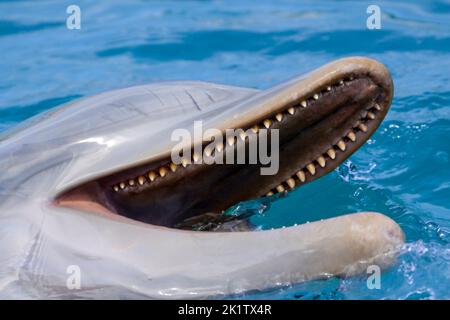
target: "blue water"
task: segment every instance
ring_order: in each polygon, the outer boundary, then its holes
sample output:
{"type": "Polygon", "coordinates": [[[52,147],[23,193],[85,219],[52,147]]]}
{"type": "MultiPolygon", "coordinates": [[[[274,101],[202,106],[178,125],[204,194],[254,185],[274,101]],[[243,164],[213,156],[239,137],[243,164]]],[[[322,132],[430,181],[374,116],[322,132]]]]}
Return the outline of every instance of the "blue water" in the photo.
{"type": "Polygon", "coordinates": [[[368,290],[365,277],[311,282],[266,292],[240,296],[244,298],[305,299],[450,299],[450,293],[450,54],[450,1],[416,1],[377,2],[382,12],[380,31],[366,29],[367,7],[372,1],[339,2],[297,1],[126,1],[0,1],[0,132],[44,110],[79,97],[117,88],[163,80],[195,79],[249,87],[266,88],[334,59],[351,55],[364,55],[378,59],[388,66],[394,79],[395,95],[391,111],[378,131],[367,144],[331,174],[291,193],[288,197],[275,203],[265,212],[253,218],[253,222],[263,228],[281,227],[357,211],[373,210],[385,213],[399,223],[406,233],[407,243],[396,266],[382,275],[381,290],[368,290]],[[82,10],[81,30],[67,30],[65,23],[67,5],[78,4],[82,10]]]}

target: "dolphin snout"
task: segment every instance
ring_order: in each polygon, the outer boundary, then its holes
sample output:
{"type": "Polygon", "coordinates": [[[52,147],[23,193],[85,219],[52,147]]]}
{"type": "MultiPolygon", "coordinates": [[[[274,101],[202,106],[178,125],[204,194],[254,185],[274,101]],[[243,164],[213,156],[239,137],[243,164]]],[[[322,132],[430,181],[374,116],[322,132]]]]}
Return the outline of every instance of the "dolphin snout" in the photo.
{"type": "Polygon", "coordinates": [[[348,233],[351,238],[350,246],[354,247],[354,253],[360,256],[356,259],[358,263],[351,265],[345,270],[344,275],[348,276],[361,273],[370,265],[375,265],[382,269],[386,269],[394,264],[398,255],[399,251],[405,240],[405,236],[400,226],[392,219],[380,213],[374,212],[364,212],[353,215],[353,219],[350,232],[348,233]]]}

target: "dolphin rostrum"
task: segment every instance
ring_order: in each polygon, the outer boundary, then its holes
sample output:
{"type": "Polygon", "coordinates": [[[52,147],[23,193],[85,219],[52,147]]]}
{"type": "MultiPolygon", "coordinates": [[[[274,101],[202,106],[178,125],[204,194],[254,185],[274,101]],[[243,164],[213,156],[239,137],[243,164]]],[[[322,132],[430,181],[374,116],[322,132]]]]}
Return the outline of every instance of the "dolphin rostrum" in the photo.
{"type": "MultiPolygon", "coordinates": [[[[248,224],[239,229],[193,230],[189,221],[199,223],[211,216],[220,219],[224,211],[241,201],[264,197],[271,199],[329,173],[353,153],[372,135],[387,113],[393,94],[393,84],[388,71],[382,64],[367,58],[353,57],[335,61],[307,74],[263,91],[201,82],[169,82],[138,86],[108,92],[74,101],[33,118],[3,135],[0,141],[0,292],[2,297],[122,297],[138,295],[154,298],[199,298],[223,296],[251,290],[259,290],[332,276],[346,276],[365,272],[368,266],[374,264],[384,268],[394,264],[397,249],[404,241],[403,232],[395,222],[382,214],[370,212],[351,214],[297,226],[270,230],[252,230],[248,224]],[[217,129],[223,132],[228,128],[258,131],[279,129],[279,171],[274,175],[261,175],[259,164],[176,164],[171,161],[171,151],[177,142],[171,139],[172,132],[180,127],[192,132],[195,121],[201,121],[204,129],[217,129]],[[73,275],[70,270],[77,270],[78,284],[75,288],[67,285],[73,275]]],[[[207,152],[217,154],[237,147],[237,138],[207,152]]],[[[201,137],[190,142],[192,148],[205,145],[201,137]]]]}

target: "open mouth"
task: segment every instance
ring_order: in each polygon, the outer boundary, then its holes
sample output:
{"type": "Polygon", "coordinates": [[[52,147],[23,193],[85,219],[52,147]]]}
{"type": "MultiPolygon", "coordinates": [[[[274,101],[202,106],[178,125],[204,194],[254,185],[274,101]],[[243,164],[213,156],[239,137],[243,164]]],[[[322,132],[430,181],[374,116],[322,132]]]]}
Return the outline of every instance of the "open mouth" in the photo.
{"type": "MultiPolygon", "coordinates": [[[[189,228],[194,223],[205,221],[212,216],[221,217],[223,212],[238,202],[287,192],[321,177],[337,167],[363,144],[375,131],[387,113],[392,97],[392,84],[389,74],[374,72],[369,67],[337,72],[325,80],[318,81],[314,86],[291,99],[284,99],[251,119],[246,119],[246,123],[237,123],[232,129],[252,130],[257,133],[260,129],[279,130],[279,171],[274,175],[260,175],[261,164],[198,164],[199,154],[192,152],[192,159],[179,165],[173,163],[170,156],[119,171],[84,183],[62,193],[56,197],[56,204],[98,213],[118,215],[149,224],[174,228],[189,228]]],[[[224,139],[225,143],[216,145],[214,149],[204,151],[207,155],[216,157],[227,152],[231,148],[248,145],[248,136],[239,135],[231,139],[224,139]]]]}

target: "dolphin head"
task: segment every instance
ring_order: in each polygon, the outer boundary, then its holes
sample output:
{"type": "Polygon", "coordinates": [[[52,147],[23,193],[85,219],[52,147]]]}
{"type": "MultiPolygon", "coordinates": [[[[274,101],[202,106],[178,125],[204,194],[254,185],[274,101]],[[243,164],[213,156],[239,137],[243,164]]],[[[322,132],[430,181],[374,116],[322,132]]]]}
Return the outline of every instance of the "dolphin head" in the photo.
{"type": "Polygon", "coordinates": [[[393,94],[393,85],[388,70],[381,64],[371,59],[355,57],[335,61],[307,74],[263,91],[198,82],[168,82],[121,89],[78,100],[38,116],[2,137],[0,149],[2,216],[11,220],[18,230],[11,246],[3,251],[8,258],[9,281],[4,285],[32,283],[48,296],[66,293],[66,265],[80,266],[85,287],[90,290],[112,286],[152,296],[185,297],[227,294],[242,290],[259,289],[326,276],[357,273],[368,263],[391,264],[393,260],[392,249],[403,242],[403,232],[391,219],[375,213],[350,215],[301,226],[269,231],[217,232],[192,231],[190,221],[201,222],[209,215],[222,216],[223,211],[242,201],[284,193],[317,179],[333,170],[368,140],[387,114],[393,94]],[[204,163],[198,159],[223,156],[231,151],[248,150],[251,134],[262,131],[277,132],[279,162],[274,174],[262,175],[259,163],[204,163]],[[173,139],[173,132],[179,129],[192,133],[192,139],[182,145],[190,150],[189,156],[183,155],[180,163],[173,163],[173,150],[181,144],[173,139]],[[214,144],[207,144],[203,136],[195,136],[195,125],[200,121],[204,131],[216,130],[214,144]],[[235,137],[226,136],[227,129],[241,130],[235,137]]]}

